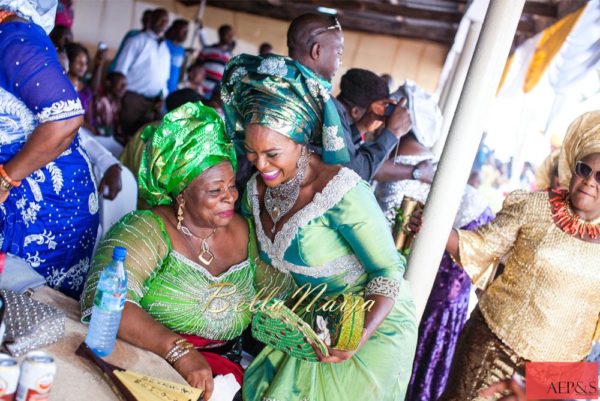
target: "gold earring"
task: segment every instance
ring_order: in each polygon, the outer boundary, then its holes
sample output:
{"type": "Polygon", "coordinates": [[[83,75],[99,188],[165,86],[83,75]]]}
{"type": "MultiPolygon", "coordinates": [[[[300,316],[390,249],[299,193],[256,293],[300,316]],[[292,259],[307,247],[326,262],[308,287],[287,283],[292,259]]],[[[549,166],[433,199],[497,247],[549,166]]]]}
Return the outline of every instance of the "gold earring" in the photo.
{"type": "Polygon", "coordinates": [[[177,229],[180,230],[181,230],[182,223],[184,218],[183,217],[184,212],[183,211],[183,207],[185,203],[185,201],[182,201],[179,205],[177,213],[177,229]]]}

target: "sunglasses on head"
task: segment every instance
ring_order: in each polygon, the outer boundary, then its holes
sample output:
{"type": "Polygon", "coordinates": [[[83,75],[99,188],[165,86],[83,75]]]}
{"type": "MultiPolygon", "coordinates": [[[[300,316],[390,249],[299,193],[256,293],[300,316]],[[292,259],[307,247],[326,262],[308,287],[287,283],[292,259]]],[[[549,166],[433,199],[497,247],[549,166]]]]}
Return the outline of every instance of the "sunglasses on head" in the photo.
{"type": "Polygon", "coordinates": [[[331,25],[327,27],[318,28],[311,33],[307,41],[310,44],[315,37],[331,30],[336,30],[342,31],[342,28],[337,18],[333,16],[330,17],[331,21],[331,25]]]}
{"type": "Polygon", "coordinates": [[[578,161],[575,167],[575,171],[576,175],[583,179],[588,179],[593,174],[595,180],[598,185],[600,185],[600,170],[596,171],[593,170],[592,167],[582,161],[578,161]]]}

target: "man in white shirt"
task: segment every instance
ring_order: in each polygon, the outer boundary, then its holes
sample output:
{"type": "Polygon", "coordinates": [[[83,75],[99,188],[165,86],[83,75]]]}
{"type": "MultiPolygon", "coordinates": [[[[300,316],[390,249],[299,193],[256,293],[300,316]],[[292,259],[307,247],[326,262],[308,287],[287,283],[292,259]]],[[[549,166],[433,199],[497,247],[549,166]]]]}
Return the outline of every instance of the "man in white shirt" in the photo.
{"type": "Polygon", "coordinates": [[[123,98],[120,118],[124,138],[115,138],[124,146],[128,140],[140,127],[149,122],[160,118],[160,112],[162,100],[168,94],[167,87],[170,71],[170,52],[162,36],[169,22],[168,12],[160,8],[153,11],[149,29],[127,40],[116,62],[115,71],[121,72],[127,77],[128,85],[128,91],[123,98]]]}

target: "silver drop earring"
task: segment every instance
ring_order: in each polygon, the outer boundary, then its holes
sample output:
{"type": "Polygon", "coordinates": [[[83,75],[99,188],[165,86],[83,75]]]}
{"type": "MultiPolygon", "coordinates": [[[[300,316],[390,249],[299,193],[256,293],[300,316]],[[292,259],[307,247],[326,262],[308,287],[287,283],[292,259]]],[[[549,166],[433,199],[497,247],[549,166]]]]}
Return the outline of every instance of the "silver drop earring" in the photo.
{"type": "Polygon", "coordinates": [[[272,188],[268,186],[265,192],[265,208],[270,217],[273,222],[273,226],[270,232],[274,233],[279,220],[290,211],[298,199],[300,191],[300,185],[305,176],[311,157],[311,152],[304,146],[301,151],[300,156],[296,164],[297,168],[296,175],[290,180],[272,188]]]}

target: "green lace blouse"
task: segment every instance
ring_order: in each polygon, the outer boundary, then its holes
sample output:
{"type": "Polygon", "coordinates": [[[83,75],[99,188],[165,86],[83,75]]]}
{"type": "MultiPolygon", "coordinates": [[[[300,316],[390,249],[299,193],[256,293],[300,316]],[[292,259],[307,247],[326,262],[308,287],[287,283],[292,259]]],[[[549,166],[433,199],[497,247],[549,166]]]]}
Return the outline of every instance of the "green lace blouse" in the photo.
{"type": "MultiPolygon", "coordinates": [[[[125,267],[128,274],[128,289],[126,301],[135,303],[166,327],[178,333],[194,335],[213,340],[230,340],[239,336],[250,323],[252,315],[248,306],[252,305],[255,296],[254,281],[254,264],[251,257],[216,277],[202,266],[174,250],[162,220],[159,216],[150,211],[134,211],[124,217],[113,226],[98,246],[87,279],[81,301],[82,321],[87,322],[91,314],[94,295],[101,271],[110,262],[114,246],[124,246],[128,251],[125,267]]],[[[249,241],[249,255],[255,254],[251,241],[249,241]]]]}

